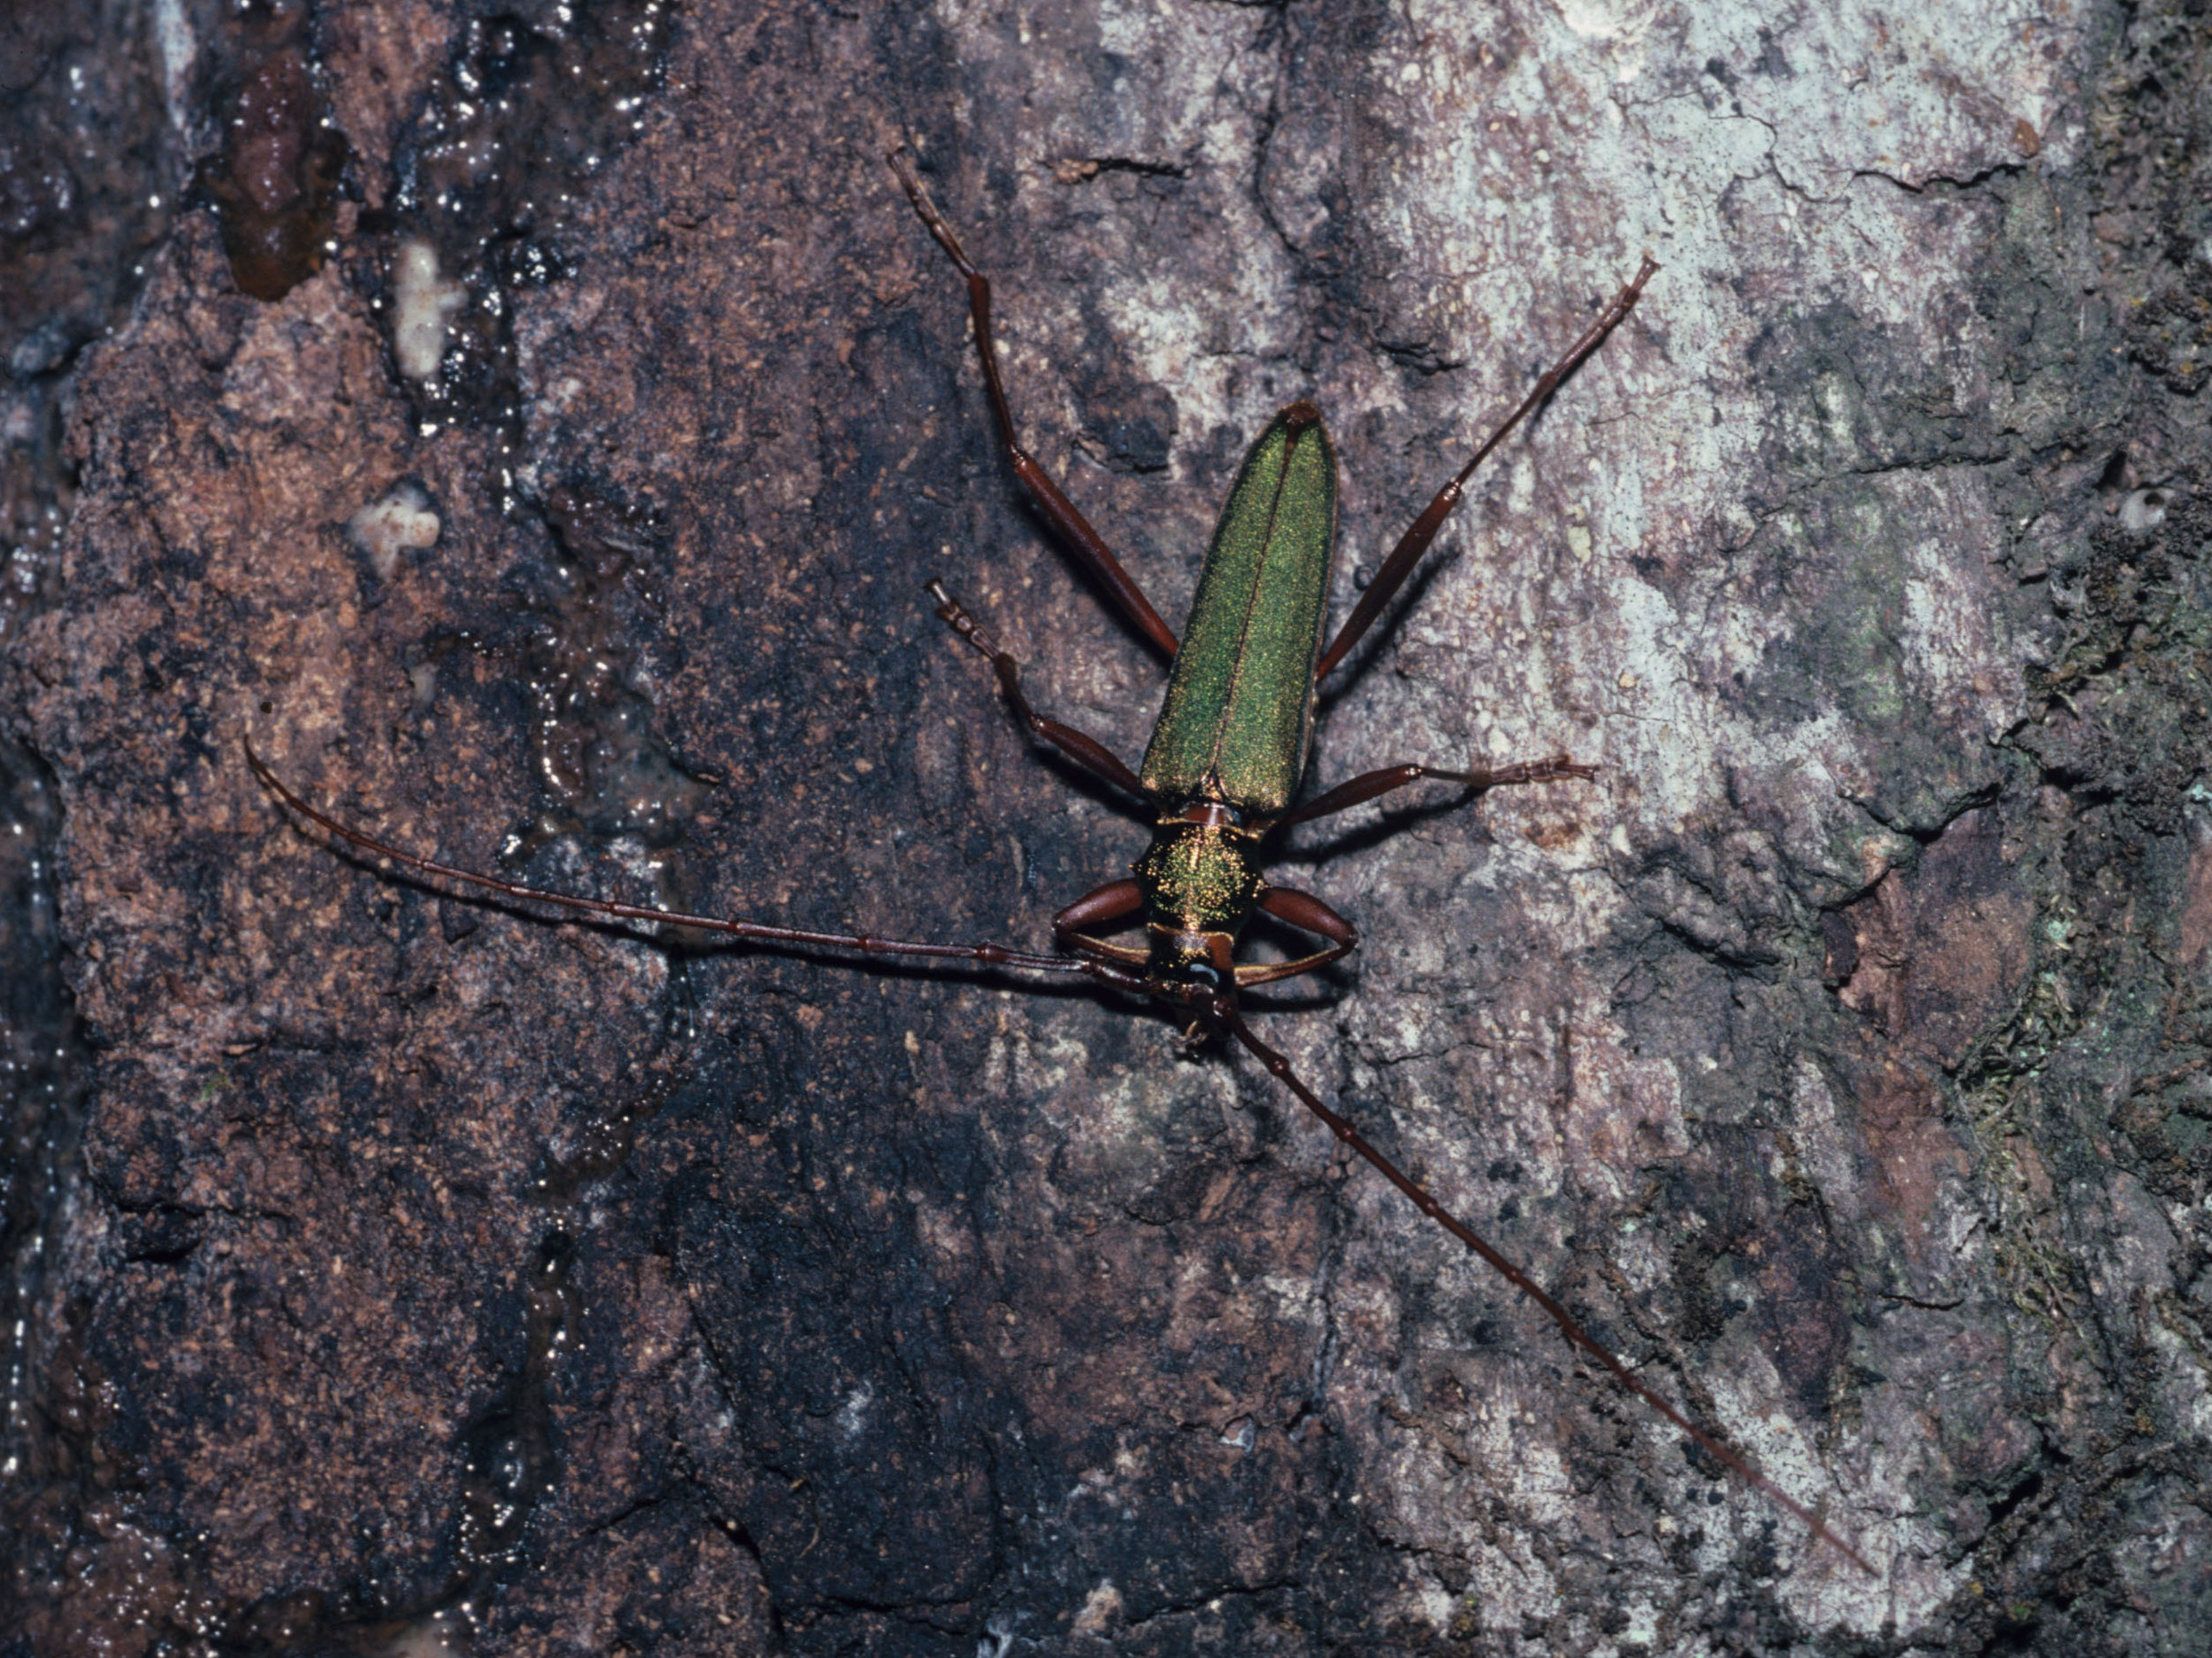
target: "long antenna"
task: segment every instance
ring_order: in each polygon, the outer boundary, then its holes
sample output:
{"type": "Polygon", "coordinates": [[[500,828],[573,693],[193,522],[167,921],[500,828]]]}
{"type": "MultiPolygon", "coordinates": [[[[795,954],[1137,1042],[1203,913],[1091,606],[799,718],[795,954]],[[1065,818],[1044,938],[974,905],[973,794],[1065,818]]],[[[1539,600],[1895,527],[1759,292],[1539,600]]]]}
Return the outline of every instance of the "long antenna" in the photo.
{"type": "Polygon", "coordinates": [[[1789,1496],[1742,1454],[1693,1421],[1637,1376],[1618,1356],[1586,1332],[1577,1320],[1531,1277],[1444,1206],[1367,1140],[1349,1120],[1330,1109],[1297,1077],[1286,1057],[1258,1039],[1228,996],[1217,994],[1200,1006],[1220,1023],[1344,1143],[1369,1163],[1425,1214],[1545,1311],[1572,1343],[1602,1364],[1617,1379],[1737,1476],[1807,1526],[1815,1536],[1833,1546],[1869,1575],[1878,1575],[1873,1567],[1812,1510],[1789,1496]]]}

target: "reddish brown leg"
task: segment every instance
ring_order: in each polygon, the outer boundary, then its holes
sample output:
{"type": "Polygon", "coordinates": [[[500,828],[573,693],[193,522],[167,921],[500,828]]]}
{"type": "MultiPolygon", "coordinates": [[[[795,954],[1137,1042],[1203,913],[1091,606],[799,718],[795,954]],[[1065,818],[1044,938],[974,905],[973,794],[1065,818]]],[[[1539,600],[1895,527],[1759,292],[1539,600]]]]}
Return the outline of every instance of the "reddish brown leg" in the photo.
{"type": "Polygon", "coordinates": [[[1137,880],[1126,877],[1098,887],[1054,915],[1052,924],[1057,943],[1103,961],[1141,969],[1149,960],[1145,951],[1090,936],[1085,930],[1114,925],[1137,913],[1144,906],[1144,891],[1137,880]]]}
{"type": "MultiPolygon", "coordinates": [[[[1274,982],[1310,972],[1349,953],[1359,941],[1354,926],[1313,895],[1292,889],[1270,887],[1261,895],[1259,908],[1290,925],[1329,940],[1331,947],[1287,963],[1243,965],[1235,969],[1235,982],[1241,987],[1274,982]]],[[[1141,968],[1148,963],[1145,951],[1090,936],[1088,931],[1125,920],[1143,908],[1145,899],[1140,883],[1126,878],[1101,886],[1060,911],[1052,920],[1056,939],[1061,944],[1104,961],[1141,968]]]]}
{"type": "Polygon", "coordinates": [[[1038,715],[1028,702],[1019,682],[1019,664],[1011,653],[997,644],[949,594],[941,581],[933,580],[926,589],[939,602],[936,614],[992,664],[1002,693],[1014,716],[1036,737],[1053,745],[1084,769],[1142,801],[1147,798],[1138,776],[1099,742],[1062,723],[1038,715]]]}
{"type": "Polygon", "coordinates": [[[1334,787],[1304,805],[1275,821],[1270,828],[1280,828],[1330,815],[1378,798],[1413,782],[1427,779],[1455,782],[1472,790],[1547,782],[1566,778],[1589,779],[1596,768],[1572,762],[1563,754],[1532,762],[1519,762],[1498,768],[1453,771],[1411,763],[1368,772],[1334,787]]]}
{"type": "Polygon", "coordinates": [[[990,320],[991,292],[989,281],[969,260],[953,231],[932,202],[902,152],[893,152],[888,159],[918,216],[966,281],[979,360],[1009,462],[1040,511],[1107,591],[1122,611],[1145,637],[1172,659],[1178,640],[1105,542],[1019,442],[1002,380],[990,320]]]}
{"type": "Polygon", "coordinates": [[[1259,900],[1259,908],[1292,926],[1330,941],[1331,947],[1287,963],[1242,965],[1235,970],[1235,981],[1240,988],[1275,982],[1314,970],[1350,953],[1359,942],[1356,927],[1316,897],[1295,889],[1269,887],[1259,900]]]}
{"type": "Polygon", "coordinates": [[[1600,1363],[1619,1381],[1736,1475],[1807,1527],[1871,1576],[1873,1568],[1818,1514],[1782,1490],[1745,1457],[1694,1423],[1633,1371],[1617,1355],[1586,1332],[1576,1319],[1522,1269],[1450,1212],[1360,1134],[1350,1120],[1329,1109],[1295,1074],[1286,1057],[1262,1041],[1249,1027],[1231,996],[1218,994],[1193,1002],[1208,1018],[1227,1030],[1344,1143],[1397,1188],[1413,1205],[1538,1305],[1572,1343],[1600,1363]]]}
{"type": "Polygon", "coordinates": [[[1057,913],[1051,921],[1055,933],[1065,938],[1086,929],[1114,924],[1137,913],[1144,904],[1143,886],[1135,879],[1126,877],[1101,885],[1057,913]]]}
{"type": "Polygon", "coordinates": [[[1563,380],[1627,316],[1658,265],[1646,254],[1638,272],[1504,421],[1482,443],[1466,466],[1444,485],[1400,540],[1317,664],[1316,680],[1326,675],[1366,633],[1401,587],[1460,498],[1465,483],[1481,462],[1520,422],[1551,396],[1563,380]]]}

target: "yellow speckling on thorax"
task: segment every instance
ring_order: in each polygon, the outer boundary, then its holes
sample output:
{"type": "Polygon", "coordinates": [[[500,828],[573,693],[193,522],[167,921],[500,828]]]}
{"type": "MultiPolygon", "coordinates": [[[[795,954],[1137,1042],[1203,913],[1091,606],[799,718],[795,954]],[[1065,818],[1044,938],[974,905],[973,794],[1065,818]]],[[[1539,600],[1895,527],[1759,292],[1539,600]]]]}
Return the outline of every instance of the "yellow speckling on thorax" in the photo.
{"type": "Polygon", "coordinates": [[[1192,931],[1238,931],[1257,900],[1263,884],[1241,838],[1221,827],[1174,821],[1159,826],[1153,842],[1132,869],[1145,889],[1153,916],[1174,918],[1192,931]]]}

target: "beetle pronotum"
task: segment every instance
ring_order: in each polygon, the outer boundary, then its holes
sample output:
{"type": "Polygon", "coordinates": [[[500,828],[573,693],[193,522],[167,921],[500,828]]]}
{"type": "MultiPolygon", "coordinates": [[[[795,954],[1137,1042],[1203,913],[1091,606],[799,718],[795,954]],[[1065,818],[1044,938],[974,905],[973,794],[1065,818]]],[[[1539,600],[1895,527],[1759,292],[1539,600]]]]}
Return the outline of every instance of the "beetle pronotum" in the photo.
{"type": "Polygon", "coordinates": [[[1466,791],[1589,778],[1594,770],[1563,755],[1457,772],[1408,762],[1361,774],[1300,804],[1317,686],[1369,632],[1427,551],[1477,466],[1628,316],[1658,267],[1649,257],[1414,520],[1326,647],[1322,644],[1335,523],[1335,461],[1319,410],[1303,399],[1283,408],[1250,446],[1216,524],[1182,637],[1171,631],[1110,548],[1019,442],[991,332],[991,289],[901,153],[890,160],[917,215],[966,283],[979,362],[1007,460],[1041,515],[1139,633],[1174,659],[1161,714],[1141,766],[1133,770],[1096,739],[1035,711],[1021,687],[1018,664],[936,580],[928,584],[941,618],[990,663],[1006,704],[1027,733],[1146,810],[1153,837],[1128,876],[1096,887],[1053,917],[1058,953],[801,930],[739,918],[692,915],[542,890],[407,853],[341,821],[302,798],[248,748],[254,773],[290,810],[342,840],[418,875],[614,921],[688,929],[784,949],[970,963],[990,971],[1080,980],[1166,1002],[1191,1018],[1191,1036],[1226,1035],[1245,1049],[1336,1136],[1437,1223],[1542,1308],[1570,1341],[1733,1472],[1866,1570],[1867,1563],[1818,1516],[1635,1375],[1535,1281],[1437,1200],[1296,1074],[1287,1057],[1256,1034],[1239,1005],[1240,990],[1305,974],[1346,955],[1359,941],[1354,926],[1313,895],[1269,884],[1259,871],[1262,847],[1278,831],[1371,801],[1422,778],[1454,783],[1466,791]],[[1287,962],[1237,963],[1234,947],[1247,923],[1261,913],[1316,939],[1319,947],[1287,962]],[[1137,947],[1099,934],[1142,916],[1146,943],[1137,947]]]}

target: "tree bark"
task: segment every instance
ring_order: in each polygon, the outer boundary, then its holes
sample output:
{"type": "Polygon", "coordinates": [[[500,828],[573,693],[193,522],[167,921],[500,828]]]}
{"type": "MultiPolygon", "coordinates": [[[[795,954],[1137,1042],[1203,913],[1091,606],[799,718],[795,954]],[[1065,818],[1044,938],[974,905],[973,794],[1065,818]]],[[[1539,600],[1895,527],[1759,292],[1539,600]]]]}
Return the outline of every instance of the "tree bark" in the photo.
{"type": "Polygon", "coordinates": [[[507,12],[394,1],[245,18],[188,6],[171,122],[204,162],[126,320],[74,370],[60,591],[8,644],[8,730],[55,792],[61,965],[85,1047],[81,1127],[15,1151],[22,1376],[9,1432],[3,1640],[27,1653],[382,1649],[404,1638],[492,1654],[2184,1652],[2208,1634],[2206,1260],[2212,809],[2207,809],[2212,220],[2200,6],[1764,11],[1645,3],[865,8],[630,0],[507,12]],[[1159,1010],[1007,976],[651,939],[434,889],[306,833],[250,775],[244,744],[329,811],[416,852],[546,887],[813,928],[1045,947],[1054,910],[1128,868],[1145,829],[1107,789],[1033,753],[922,588],[939,577],[1019,656],[1039,707],[1137,759],[1165,669],[1046,534],[1003,460],[967,334],[964,294],[884,161],[902,145],[996,290],[1004,366],[1024,438],[1176,625],[1243,444],[1294,397],[1323,409],[1342,465],[1335,615],[1484,431],[1650,251],[1663,267],[1632,318],[1483,470],[1406,597],[1322,694],[1309,792],[1375,766],[1574,756],[1598,776],[1462,800],[1438,788],[1294,830],[1272,870],[1355,920],[1366,943],[1342,968],[1250,999],[1299,1073],[1639,1369],[1858,1546],[1862,1573],[1618,1388],[1236,1052],[1187,1052],[1159,1010]]]}

